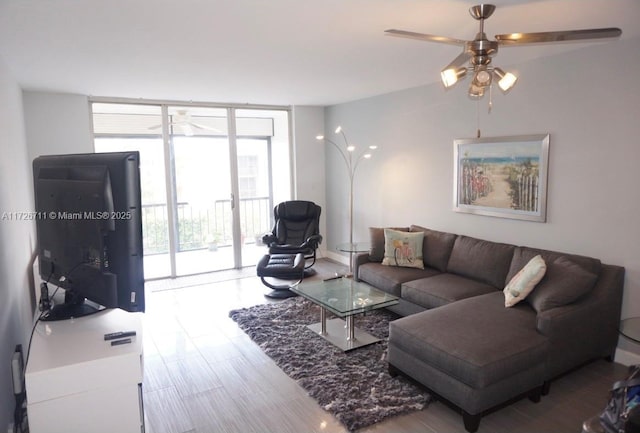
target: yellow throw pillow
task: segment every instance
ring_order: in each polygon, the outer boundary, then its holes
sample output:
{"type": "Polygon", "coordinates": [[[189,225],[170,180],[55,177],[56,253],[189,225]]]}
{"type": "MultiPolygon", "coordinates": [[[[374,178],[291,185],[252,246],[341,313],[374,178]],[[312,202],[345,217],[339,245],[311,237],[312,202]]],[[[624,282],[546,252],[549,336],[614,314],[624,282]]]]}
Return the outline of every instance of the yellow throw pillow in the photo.
{"type": "Polygon", "coordinates": [[[385,250],[382,264],[390,266],[411,267],[424,269],[423,256],[422,254],[423,250],[422,246],[424,237],[424,232],[405,232],[384,228],[385,246],[385,250]]]}
{"type": "Polygon", "coordinates": [[[515,305],[527,296],[544,276],[546,271],[546,264],[540,255],[537,255],[530,260],[509,282],[503,291],[505,296],[505,307],[510,307],[515,305]]]}

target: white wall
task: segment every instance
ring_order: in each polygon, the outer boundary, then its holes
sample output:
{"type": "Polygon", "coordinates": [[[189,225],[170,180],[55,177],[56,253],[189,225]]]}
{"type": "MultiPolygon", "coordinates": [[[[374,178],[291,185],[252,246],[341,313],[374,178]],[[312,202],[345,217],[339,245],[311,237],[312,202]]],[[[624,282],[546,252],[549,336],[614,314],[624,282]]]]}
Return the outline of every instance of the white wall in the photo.
{"type": "Polygon", "coordinates": [[[88,97],[83,95],[26,91],[23,93],[27,140],[30,160],[41,155],[77,153],[86,153],[94,151],[90,128],[90,121],[88,97]]]}
{"type": "MultiPolygon", "coordinates": [[[[468,80],[452,90],[444,91],[440,85],[431,85],[330,107],[325,112],[325,132],[329,137],[336,125],[342,124],[352,142],[364,145],[375,144],[381,147],[373,158],[363,163],[356,176],[356,239],[367,240],[369,226],[420,224],[431,228],[499,241],[594,256],[605,262],[626,267],[626,281],[622,315],[626,317],[640,315],[640,198],[638,177],[640,158],[640,39],[595,44],[561,56],[550,57],[519,65],[503,66],[519,72],[520,80],[508,96],[495,91],[493,112],[487,115],[486,99],[477,106],[465,96],[468,80]],[[511,135],[550,133],[550,160],[548,182],[548,219],[546,223],[527,222],[452,212],[453,166],[453,139],[476,136],[478,107],[480,111],[480,126],[484,137],[511,135]]],[[[327,249],[347,239],[345,207],[347,202],[346,173],[335,151],[327,149],[326,181],[327,195],[327,249]]]]}
{"type": "Polygon", "coordinates": [[[24,130],[22,95],[20,88],[0,57],[0,152],[2,156],[0,160],[0,430],[5,431],[7,426],[12,419],[12,411],[15,403],[12,391],[10,363],[14,348],[18,344],[22,344],[26,355],[27,344],[33,316],[32,302],[33,286],[33,278],[30,277],[33,253],[35,249],[35,234],[33,221],[17,220],[16,212],[26,212],[33,211],[33,199],[30,163],[27,154],[24,130]]]}
{"type": "MultiPolygon", "coordinates": [[[[312,201],[322,207],[321,217],[320,232],[323,236],[326,231],[326,214],[324,176],[324,160],[325,156],[324,145],[314,138],[324,130],[324,107],[296,106],[293,110],[294,146],[294,165],[295,199],[312,201]]],[[[318,255],[326,255],[326,242],[322,242],[318,255]]]]}

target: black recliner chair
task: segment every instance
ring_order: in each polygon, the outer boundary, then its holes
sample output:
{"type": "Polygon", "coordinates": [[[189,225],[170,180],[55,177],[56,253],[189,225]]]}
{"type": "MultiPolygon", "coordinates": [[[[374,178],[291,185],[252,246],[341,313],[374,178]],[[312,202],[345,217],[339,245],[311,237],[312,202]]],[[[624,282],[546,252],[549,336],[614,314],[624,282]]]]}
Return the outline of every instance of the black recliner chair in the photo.
{"type": "Polygon", "coordinates": [[[272,232],[263,236],[263,243],[269,247],[269,254],[294,254],[302,253],[306,261],[305,269],[309,271],[316,261],[316,251],[322,240],[319,230],[321,207],[310,201],[295,200],[280,203],[274,209],[274,225],[272,232]]]}
{"type": "Polygon", "coordinates": [[[300,283],[305,276],[313,275],[316,271],[311,268],[316,262],[316,251],[323,238],[319,233],[319,222],[321,207],[312,202],[306,201],[288,201],[279,204],[274,209],[275,222],[272,232],[263,236],[262,241],[269,247],[268,254],[263,257],[257,265],[257,273],[265,285],[273,290],[264,296],[272,298],[284,298],[296,295],[288,289],[300,283]],[[293,283],[276,285],[270,282],[266,278],[273,278],[285,280],[297,280],[293,283]]]}

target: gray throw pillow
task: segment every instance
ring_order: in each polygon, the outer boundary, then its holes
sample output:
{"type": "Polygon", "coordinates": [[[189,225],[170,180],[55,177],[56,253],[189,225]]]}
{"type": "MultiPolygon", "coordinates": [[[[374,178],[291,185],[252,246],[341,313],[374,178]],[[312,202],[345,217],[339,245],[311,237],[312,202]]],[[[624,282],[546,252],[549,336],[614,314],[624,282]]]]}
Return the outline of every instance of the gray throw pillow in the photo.
{"type": "Polygon", "coordinates": [[[587,293],[592,289],[598,279],[597,275],[587,270],[563,256],[561,256],[551,263],[547,263],[547,270],[545,275],[532,292],[527,296],[526,300],[538,313],[574,302],[587,293]]]}
{"type": "Polygon", "coordinates": [[[437,231],[416,225],[412,225],[409,230],[412,232],[424,232],[425,238],[423,242],[423,257],[425,265],[439,270],[442,272],[446,272],[447,264],[454,244],[457,236],[456,234],[437,231]]]}
{"type": "Polygon", "coordinates": [[[515,247],[512,245],[484,240],[466,236],[460,235],[456,238],[447,266],[447,272],[463,276],[492,285],[498,289],[502,290],[505,285],[505,279],[510,267],[515,247]]]}

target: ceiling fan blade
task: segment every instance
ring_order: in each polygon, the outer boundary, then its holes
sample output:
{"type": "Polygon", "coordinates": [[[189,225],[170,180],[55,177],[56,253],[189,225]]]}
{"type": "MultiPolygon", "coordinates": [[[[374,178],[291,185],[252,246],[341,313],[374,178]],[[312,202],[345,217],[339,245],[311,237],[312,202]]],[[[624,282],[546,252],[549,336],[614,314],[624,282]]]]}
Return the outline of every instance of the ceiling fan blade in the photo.
{"type": "Polygon", "coordinates": [[[179,124],[179,125],[181,129],[182,129],[185,136],[193,136],[194,134],[193,130],[190,124],[188,123],[183,123],[179,124]]]}
{"type": "Polygon", "coordinates": [[[460,46],[464,46],[466,41],[447,37],[413,32],[401,30],[393,29],[384,30],[386,34],[391,36],[402,37],[426,41],[443,43],[455,45],[460,46]]]}
{"type": "Polygon", "coordinates": [[[189,126],[190,124],[191,126],[199,129],[222,133],[221,132],[219,129],[205,125],[200,124],[192,122],[189,122],[189,126]]]}
{"type": "Polygon", "coordinates": [[[622,34],[622,30],[618,28],[601,28],[597,29],[591,29],[530,33],[516,33],[495,35],[495,39],[502,45],[537,43],[556,42],[582,40],[596,39],[617,37],[622,34]]]}
{"type": "Polygon", "coordinates": [[[471,59],[472,55],[469,51],[464,50],[464,51],[455,58],[445,69],[451,68],[455,68],[456,69],[462,67],[471,59]]]}

